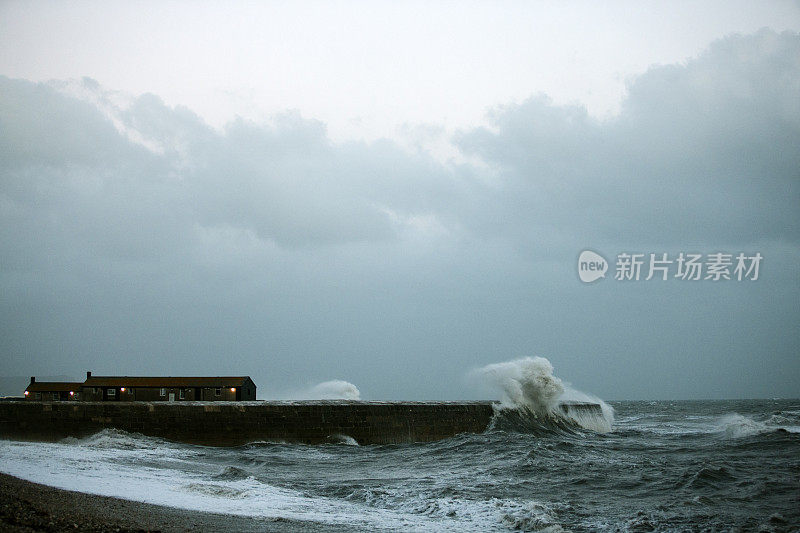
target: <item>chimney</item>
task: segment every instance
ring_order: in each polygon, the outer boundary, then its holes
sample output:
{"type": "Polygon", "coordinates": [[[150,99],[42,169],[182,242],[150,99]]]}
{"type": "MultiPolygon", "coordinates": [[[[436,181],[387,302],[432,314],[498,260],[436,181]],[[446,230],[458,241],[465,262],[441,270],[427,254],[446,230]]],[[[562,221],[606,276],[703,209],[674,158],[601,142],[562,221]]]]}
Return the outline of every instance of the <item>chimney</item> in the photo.
{"type": "Polygon", "coordinates": [[[87,374],[87,379],[91,378],[92,373],[90,372],[92,371],[87,371],[86,376],[87,374]]]}
{"type": "Polygon", "coordinates": [[[29,382],[34,383],[35,383],[35,376],[31,376],[31,381],[29,382]]]}

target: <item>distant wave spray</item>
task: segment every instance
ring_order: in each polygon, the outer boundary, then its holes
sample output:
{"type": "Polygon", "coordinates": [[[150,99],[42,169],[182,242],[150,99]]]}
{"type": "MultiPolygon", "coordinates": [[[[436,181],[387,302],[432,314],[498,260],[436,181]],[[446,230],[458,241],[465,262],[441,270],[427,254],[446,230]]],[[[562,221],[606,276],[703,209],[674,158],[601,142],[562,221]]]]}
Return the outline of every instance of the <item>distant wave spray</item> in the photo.
{"type": "Polygon", "coordinates": [[[310,388],[298,395],[297,399],[320,400],[331,399],[354,400],[360,400],[360,390],[353,384],[343,380],[330,380],[318,384],[310,388]]]}

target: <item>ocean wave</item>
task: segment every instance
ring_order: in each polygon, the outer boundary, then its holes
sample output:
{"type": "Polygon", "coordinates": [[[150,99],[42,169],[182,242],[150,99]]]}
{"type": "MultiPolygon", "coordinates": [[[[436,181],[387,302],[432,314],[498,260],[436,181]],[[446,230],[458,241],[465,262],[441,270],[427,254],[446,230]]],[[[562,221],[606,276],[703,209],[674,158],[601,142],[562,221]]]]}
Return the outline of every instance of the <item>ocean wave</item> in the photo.
{"type": "Polygon", "coordinates": [[[711,466],[704,466],[695,472],[687,472],[684,477],[685,479],[685,486],[695,489],[702,488],[713,488],[717,489],[735,480],[735,476],[728,467],[722,466],[715,467],[711,466]]]}
{"type": "Polygon", "coordinates": [[[131,432],[113,428],[106,428],[95,433],[82,438],[68,437],[60,440],[59,443],[87,447],[95,449],[144,450],[151,449],[156,446],[169,446],[174,444],[160,438],[147,436],[139,433],[131,432]]]}
{"type": "Polygon", "coordinates": [[[200,494],[216,498],[233,499],[242,499],[248,497],[248,490],[243,489],[239,489],[224,485],[207,483],[191,483],[183,486],[186,491],[200,494]]]}
{"type": "Polygon", "coordinates": [[[244,469],[233,466],[225,466],[222,471],[212,476],[212,479],[221,481],[225,481],[242,480],[251,477],[250,473],[244,469]]]}
{"type": "Polygon", "coordinates": [[[352,437],[348,435],[340,434],[335,434],[328,437],[328,440],[333,444],[341,444],[351,446],[359,446],[359,443],[352,437]]]}
{"type": "Polygon", "coordinates": [[[501,522],[512,530],[535,531],[542,533],[561,533],[567,531],[558,521],[556,514],[552,505],[548,505],[538,502],[528,502],[527,504],[515,509],[507,510],[501,514],[501,522]]]}
{"type": "Polygon", "coordinates": [[[559,513],[569,506],[562,504],[553,504],[536,501],[524,501],[496,498],[477,500],[454,496],[394,488],[362,487],[337,496],[351,502],[366,505],[371,508],[380,509],[387,509],[407,515],[428,518],[433,522],[425,522],[425,530],[436,531],[453,531],[476,530],[485,531],[508,530],[536,531],[557,533],[565,531],[559,520],[559,513]]]}
{"type": "Polygon", "coordinates": [[[497,407],[489,430],[504,430],[540,433],[554,431],[573,431],[580,429],[601,433],[611,432],[615,415],[613,408],[600,399],[572,388],[553,374],[554,366],[544,357],[526,357],[520,359],[487,365],[471,372],[472,376],[481,378],[500,388],[504,395],[503,400],[497,407]]]}
{"type": "Polygon", "coordinates": [[[800,427],[796,426],[782,425],[783,422],[789,422],[784,418],[771,418],[764,422],[755,420],[737,413],[732,413],[722,417],[719,421],[717,425],[716,431],[722,433],[729,438],[736,439],[777,432],[800,433],[800,427]]]}
{"type": "Polygon", "coordinates": [[[496,431],[480,434],[462,434],[439,442],[361,447],[264,443],[230,448],[178,444],[115,430],[55,443],[0,441],[0,471],[47,485],[181,508],[250,516],[265,520],[298,521],[346,531],[540,531],[585,530],[640,531],[681,529],[727,531],[737,526],[750,531],[766,525],[773,531],[787,531],[800,521],[795,499],[795,467],[800,435],[783,432],[794,423],[791,404],[784,402],[661,402],[658,408],[643,410],[641,403],[618,405],[622,415],[612,435],[594,434],[566,416],[497,404],[496,431]]]}
{"type": "Polygon", "coordinates": [[[523,433],[538,436],[569,434],[580,434],[582,429],[576,422],[552,413],[543,413],[535,412],[525,407],[510,406],[495,403],[493,416],[487,429],[489,433],[499,431],[513,433],[523,433]]]}

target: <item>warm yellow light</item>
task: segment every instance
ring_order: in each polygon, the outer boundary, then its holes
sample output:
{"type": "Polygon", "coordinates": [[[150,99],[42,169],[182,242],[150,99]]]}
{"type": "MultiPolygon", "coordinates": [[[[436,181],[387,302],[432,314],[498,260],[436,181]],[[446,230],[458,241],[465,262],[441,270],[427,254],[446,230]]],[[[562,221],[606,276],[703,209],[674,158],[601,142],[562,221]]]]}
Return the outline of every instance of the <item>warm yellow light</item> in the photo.
{"type": "Polygon", "coordinates": [[[70,391],[70,396],[74,396],[74,391],[70,391]]]}
{"type": "Polygon", "coordinates": [[[235,393],[236,392],[236,388],[231,388],[230,390],[235,393]]]}
{"type": "Polygon", "coordinates": [[[25,391],[24,394],[25,396],[29,395],[29,391],[25,391]]]}
{"type": "Polygon", "coordinates": [[[121,388],[121,392],[125,392],[126,389],[123,387],[121,388]]]}

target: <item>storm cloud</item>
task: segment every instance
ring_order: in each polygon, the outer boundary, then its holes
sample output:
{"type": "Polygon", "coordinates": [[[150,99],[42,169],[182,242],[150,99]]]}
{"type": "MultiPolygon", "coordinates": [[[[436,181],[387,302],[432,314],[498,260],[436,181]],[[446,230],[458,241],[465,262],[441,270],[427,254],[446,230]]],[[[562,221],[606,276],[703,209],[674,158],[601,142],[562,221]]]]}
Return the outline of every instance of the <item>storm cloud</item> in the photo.
{"type": "Polygon", "coordinates": [[[155,94],[129,98],[88,79],[39,83],[0,77],[0,329],[0,349],[6,374],[184,374],[250,374],[265,399],[310,382],[342,378],[357,385],[364,398],[464,398],[481,396],[463,377],[472,367],[524,356],[548,356],[558,375],[606,398],[798,395],[800,303],[800,35],[763,30],[753,35],[733,35],[715,42],[698,57],[681,64],[655,66],[631,81],[619,115],[597,120],[581,106],[554,105],[544,94],[493,109],[487,127],[461,131],[451,140],[469,162],[444,162],[423,150],[408,150],[391,141],[333,143],[324,124],[290,110],[262,123],[238,118],[219,131],[185,108],[168,106],[155,94]],[[763,278],[750,284],[613,283],[582,286],[574,273],[577,253],[587,247],[606,252],[759,251],[766,257],[763,278]]]}

